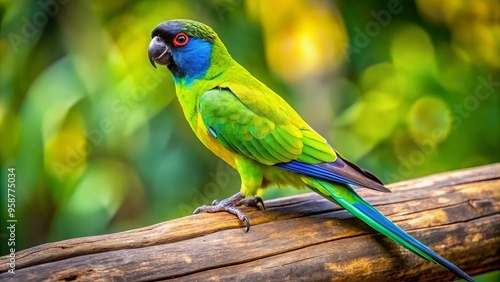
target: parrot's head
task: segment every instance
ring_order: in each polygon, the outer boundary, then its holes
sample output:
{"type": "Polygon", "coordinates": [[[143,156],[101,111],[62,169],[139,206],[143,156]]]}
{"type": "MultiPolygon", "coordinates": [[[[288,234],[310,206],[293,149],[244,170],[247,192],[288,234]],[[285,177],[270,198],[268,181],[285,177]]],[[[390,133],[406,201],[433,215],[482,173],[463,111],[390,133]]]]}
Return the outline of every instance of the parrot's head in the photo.
{"type": "Polygon", "coordinates": [[[166,65],[176,78],[183,78],[187,77],[193,79],[203,77],[212,63],[212,55],[213,51],[218,51],[216,53],[229,56],[227,51],[215,32],[208,26],[202,23],[190,20],[171,20],[162,23],[155,27],[151,34],[152,39],[149,45],[148,51],[149,59],[152,65],[156,68],[156,64],[166,65]]]}

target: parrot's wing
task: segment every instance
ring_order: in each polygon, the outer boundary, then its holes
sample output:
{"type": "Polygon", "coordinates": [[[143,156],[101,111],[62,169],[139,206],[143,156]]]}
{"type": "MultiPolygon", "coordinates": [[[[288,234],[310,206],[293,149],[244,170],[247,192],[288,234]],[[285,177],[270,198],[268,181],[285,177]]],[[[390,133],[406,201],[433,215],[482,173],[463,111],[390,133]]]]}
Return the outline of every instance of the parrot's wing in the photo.
{"type": "MultiPolygon", "coordinates": [[[[336,182],[361,186],[384,192],[390,192],[377,177],[346,160],[336,153],[323,137],[310,128],[293,110],[287,111],[288,103],[281,107],[279,101],[258,101],[259,97],[246,95],[236,95],[230,90],[226,88],[217,88],[207,92],[201,97],[199,107],[201,116],[210,133],[227,149],[267,165],[271,165],[295,172],[336,182]],[[266,108],[274,102],[275,108],[266,108]],[[303,122],[302,127],[299,122],[303,122]]],[[[270,99],[276,98],[271,95],[270,99]]]]}
{"type": "Polygon", "coordinates": [[[271,165],[278,163],[285,163],[295,160],[310,163],[317,163],[332,162],[337,158],[335,152],[328,144],[324,138],[309,128],[300,128],[290,122],[286,122],[286,117],[266,117],[249,108],[230,90],[217,88],[206,92],[200,99],[199,108],[202,119],[212,135],[224,146],[229,150],[243,155],[264,164],[271,165]]]}

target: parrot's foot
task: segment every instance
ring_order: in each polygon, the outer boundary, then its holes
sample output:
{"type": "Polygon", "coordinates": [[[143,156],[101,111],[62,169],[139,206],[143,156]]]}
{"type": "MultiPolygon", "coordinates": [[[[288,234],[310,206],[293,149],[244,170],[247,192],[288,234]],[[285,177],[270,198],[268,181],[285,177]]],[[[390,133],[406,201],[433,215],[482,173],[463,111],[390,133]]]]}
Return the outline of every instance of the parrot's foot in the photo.
{"type": "Polygon", "coordinates": [[[259,196],[255,196],[251,198],[245,198],[236,203],[236,206],[244,205],[248,207],[259,207],[259,202],[261,205],[263,210],[265,210],[265,206],[263,201],[261,197],[259,196]]]}
{"type": "Polygon", "coordinates": [[[240,209],[236,208],[236,206],[242,205],[258,207],[259,202],[265,210],[265,207],[261,197],[257,196],[251,198],[245,199],[242,192],[238,192],[238,193],[228,198],[221,201],[214,200],[210,206],[204,205],[200,207],[196,208],[193,214],[197,214],[202,211],[210,213],[220,212],[224,212],[224,211],[237,216],[240,220],[245,221],[246,225],[246,232],[248,232],[250,227],[250,223],[247,217],[240,209]]]}

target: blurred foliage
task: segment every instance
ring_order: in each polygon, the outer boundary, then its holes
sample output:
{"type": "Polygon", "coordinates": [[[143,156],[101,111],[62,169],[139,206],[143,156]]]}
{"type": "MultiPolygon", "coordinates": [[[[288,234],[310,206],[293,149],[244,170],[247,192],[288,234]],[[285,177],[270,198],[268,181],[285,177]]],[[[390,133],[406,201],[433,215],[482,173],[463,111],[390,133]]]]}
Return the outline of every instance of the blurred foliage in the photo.
{"type": "MultiPolygon", "coordinates": [[[[191,0],[163,1],[86,1],[80,0],[14,1],[0,0],[1,25],[0,54],[0,138],[1,176],[5,179],[7,167],[15,166],[17,175],[17,244],[20,249],[50,241],[125,230],[188,215],[198,206],[233,194],[239,190],[238,174],[204,148],[191,132],[176,101],[173,82],[166,68],[152,69],[147,57],[150,31],[159,23],[173,18],[189,18],[207,23],[216,30],[234,58],[293,105],[313,127],[326,136],[339,151],[389,182],[500,161],[500,97],[500,3],[493,0],[464,1],[446,0],[394,1],[366,1],[363,5],[340,1],[191,0]]],[[[278,197],[302,191],[270,189],[264,198],[278,197]]]]}

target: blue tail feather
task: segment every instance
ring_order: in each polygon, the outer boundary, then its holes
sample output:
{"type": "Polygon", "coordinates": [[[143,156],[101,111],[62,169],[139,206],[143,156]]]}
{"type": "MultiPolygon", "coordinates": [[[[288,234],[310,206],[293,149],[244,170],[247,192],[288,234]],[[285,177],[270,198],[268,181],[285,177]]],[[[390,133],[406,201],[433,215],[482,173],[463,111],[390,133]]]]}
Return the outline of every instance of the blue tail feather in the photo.
{"type": "Polygon", "coordinates": [[[423,257],[438,264],[448,269],[455,274],[460,277],[468,281],[474,281],[471,277],[459,268],[436,253],[401,229],[384,216],[377,210],[367,203],[354,203],[353,205],[368,216],[380,224],[400,238],[426,254],[429,257],[423,257]]]}
{"type": "Polygon", "coordinates": [[[446,268],[458,276],[470,282],[475,282],[472,278],[462,270],[436,253],[401,229],[392,222],[372,206],[361,198],[354,190],[346,185],[345,187],[337,187],[330,183],[319,180],[314,181],[322,187],[315,186],[320,189],[313,189],[326,198],[331,200],[332,199],[347,210],[379,232],[387,236],[391,239],[407,248],[422,257],[446,268]],[[342,193],[349,192],[349,197],[343,197],[342,193]],[[323,192],[328,192],[327,195],[323,192]]]}

